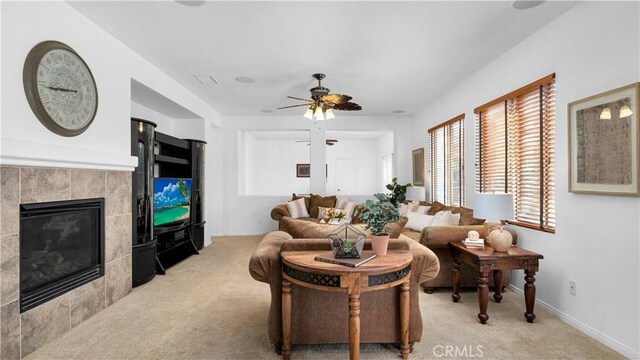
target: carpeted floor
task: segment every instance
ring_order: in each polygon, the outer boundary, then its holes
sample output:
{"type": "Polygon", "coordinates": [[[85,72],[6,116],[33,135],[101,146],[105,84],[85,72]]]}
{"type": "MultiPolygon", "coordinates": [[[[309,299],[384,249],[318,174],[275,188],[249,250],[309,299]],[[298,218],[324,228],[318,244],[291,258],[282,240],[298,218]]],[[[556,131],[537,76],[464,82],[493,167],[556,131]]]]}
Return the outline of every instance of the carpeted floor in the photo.
{"type": "MultiPolygon", "coordinates": [[[[279,359],[267,341],[266,325],[270,299],[269,286],[252,279],[248,272],[248,260],[260,237],[225,237],[214,239],[214,244],[203,250],[200,256],[193,256],[171,268],[166,276],[158,276],[151,282],[135,289],[131,294],[30,355],[28,359],[279,359]]],[[[622,356],[540,309],[536,310],[536,322],[530,325],[523,319],[524,303],[521,295],[508,291],[501,304],[489,303],[489,324],[482,326],[477,319],[477,300],[474,292],[463,293],[461,303],[451,303],[449,290],[429,294],[420,294],[420,304],[424,320],[423,340],[415,345],[410,359],[475,358],[500,359],[616,359],[622,356]]],[[[295,346],[292,355],[293,359],[348,359],[347,345],[328,346],[295,346]]],[[[397,359],[399,353],[393,347],[367,343],[361,347],[361,359],[397,359]]]]}

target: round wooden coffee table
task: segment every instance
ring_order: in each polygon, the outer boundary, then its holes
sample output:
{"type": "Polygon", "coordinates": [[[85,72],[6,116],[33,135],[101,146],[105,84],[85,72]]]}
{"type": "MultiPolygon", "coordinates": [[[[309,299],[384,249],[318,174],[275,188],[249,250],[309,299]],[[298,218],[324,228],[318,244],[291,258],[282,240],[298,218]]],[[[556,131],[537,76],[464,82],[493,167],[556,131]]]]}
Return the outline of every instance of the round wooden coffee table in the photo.
{"type": "Polygon", "coordinates": [[[357,267],[351,267],[314,260],[316,256],[327,253],[327,251],[283,251],[281,255],[283,263],[282,276],[282,306],[283,338],[282,353],[285,360],[290,359],[291,349],[291,284],[325,291],[340,291],[348,293],[349,303],[349,351],[351,360],[359,360],[360,330],[360,293],[400,286],[400,322],[401,354],[403,359],[407,359],[410,351],[409,342],[409,319],[410,299],[409,295],[412,255],[409,250],[389,250],[387,255],[377,257],[357,267]]]}

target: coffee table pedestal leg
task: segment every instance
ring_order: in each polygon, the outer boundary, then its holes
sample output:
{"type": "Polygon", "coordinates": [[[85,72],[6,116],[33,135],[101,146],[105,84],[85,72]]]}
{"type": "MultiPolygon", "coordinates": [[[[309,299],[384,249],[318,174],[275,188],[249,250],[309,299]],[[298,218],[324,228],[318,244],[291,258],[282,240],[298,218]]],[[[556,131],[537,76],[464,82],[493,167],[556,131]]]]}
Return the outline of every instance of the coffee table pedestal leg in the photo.
{"type": "Polygon", "coordinates": [[[282,355],[284,360],[289,360],[291,352],[291,336],[290,338],[291,330],[291,284],[288,280],[284,279],[282,281],[282,318],[283,334],[282,355]]]}
{"type": "Polygon", "coordinates": [[[494,300],[498,303],[500,303],[503,298],[502,291],[502,270],[493,270],[493,275],[495,290],[495,292],[493,296],[494,300]]]}
{"type": "Polygon", "coordinates": [[[350,360],[359,360],[360,334],[360,316],[359,318],[360,310],[360,274],[353,274],[349,279],[348,295],[349,297],[349,346],[350,360]]]}
{"type": "Polygon", "coordinates": [[[534,308],[535,300],[536,289],[534,284],[535,280],[535,271],[525,270],[525,280],[524,291],[525,299],[526,311],[524,315],[528,323],[532,323],[536,316],[533,312],[534,308]]]}
{"type": "Polygon", "coordinates": [[[459,293],[460,283],[460,273],[461,265],[460,261],[455,253],[452,253],[453,261],[453,269],[452,273],[453,287],[453,292],[451,296],[453,301],[453,302],[457,303],[459,301],[460,297],[459,293]]]}
{"type": "Polygon", "coordinates": [[[488,300],[488,275],[489,277],[488,271],[480,271],[478,279],[478,298],[480,311],[478,315],[479,320],[482,324],[486,324],[489,317],[487,314],[488,300]]]}
{"type": "Polygon", "coordinates": [[[407,360],[410,352],[409,339],[409,312],[410,296],[409,291],[410,287],[409,280],[408,280],[400,285],[400,317],[401,339],[401,344],[400,348],[402,359],[407,360]]]}

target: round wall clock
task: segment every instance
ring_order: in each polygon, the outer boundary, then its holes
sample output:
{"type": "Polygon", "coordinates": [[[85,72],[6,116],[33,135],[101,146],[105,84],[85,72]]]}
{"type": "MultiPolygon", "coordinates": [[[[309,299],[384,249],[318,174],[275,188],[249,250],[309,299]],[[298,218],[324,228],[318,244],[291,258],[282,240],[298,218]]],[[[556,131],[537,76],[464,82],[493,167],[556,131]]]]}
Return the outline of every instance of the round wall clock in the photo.
{"type": "Polygon", "coordinates": [[[62,136],[76,136],[84,132],[91,124],[97,111],[98,97],[95,81],[91,72],[87,65],[83,60],[72,48],[65,44],[57,41],[45,41],[36,45],[27,56],[23,71],[23,83],[27,99],[31,108],[41,123],[51,131],[62,136]]]}

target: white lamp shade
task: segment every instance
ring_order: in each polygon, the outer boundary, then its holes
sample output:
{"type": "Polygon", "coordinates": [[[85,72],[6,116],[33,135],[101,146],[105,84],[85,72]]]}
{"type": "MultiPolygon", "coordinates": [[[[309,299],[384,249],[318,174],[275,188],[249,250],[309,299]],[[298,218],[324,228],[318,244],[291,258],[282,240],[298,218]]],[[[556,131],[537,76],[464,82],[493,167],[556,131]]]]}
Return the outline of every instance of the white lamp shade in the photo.
{"type": "Polygon", "coordinates": [[[424,187],[408,187],[406,193],[406,199],[412,201],[425,201],[426,197],[426,192],[424,187]]]}
{"type": "Polygon", "coordinates": [[[619,116],[620,118],[624,118],[632,115],[633,113],[629,106],[624,106],[620,109],[619,116]]]}
{"type": "Polygon", "coordinates": [[[513,194],[498,194],[476,193],[474,199],[474,217],[491,220],[510,220],[514,218],[513,199],[513,194]]]}
{"type": "Polygon", "coordinates": [[[309,119],[313,119],[313,112],[311,108],[308,108],[305,113],[304,116],[305,118],[309,119]]]}
{"type": "Polygon", "coordinates": [[[325,116],[327,120],[335,118],[335,116],[332,109],[330,108],[325,111],[325,116]]]}

